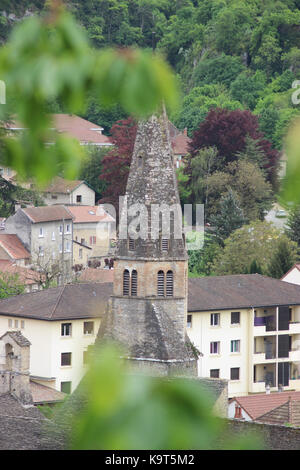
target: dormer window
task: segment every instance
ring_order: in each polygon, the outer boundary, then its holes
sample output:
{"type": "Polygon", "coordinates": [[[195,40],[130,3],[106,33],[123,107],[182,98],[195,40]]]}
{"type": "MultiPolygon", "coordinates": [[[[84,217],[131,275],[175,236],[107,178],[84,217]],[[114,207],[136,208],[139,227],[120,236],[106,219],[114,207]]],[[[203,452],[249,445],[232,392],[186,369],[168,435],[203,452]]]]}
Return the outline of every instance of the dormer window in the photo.
{"type": "Polygon", "coordinates": [[[135,240],[130,238],[128,240],[128,247],[129,251],[134,251],[135,249],[135,240]]]}

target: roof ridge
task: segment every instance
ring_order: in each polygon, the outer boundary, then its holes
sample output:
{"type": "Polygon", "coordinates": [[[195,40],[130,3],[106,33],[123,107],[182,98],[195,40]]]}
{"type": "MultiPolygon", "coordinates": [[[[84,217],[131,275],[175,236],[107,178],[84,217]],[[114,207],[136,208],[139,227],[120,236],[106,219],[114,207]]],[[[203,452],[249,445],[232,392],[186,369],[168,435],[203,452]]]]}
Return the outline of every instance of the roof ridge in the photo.
{"type": "Polygon", "coordinates": [[[64,285],[63,284],[62,289],[54,306],[51,315],[50,313],[50,318],[53,318],[53,316],[57,308],[62,296],[65,289],[66,285],[64,285]]]}

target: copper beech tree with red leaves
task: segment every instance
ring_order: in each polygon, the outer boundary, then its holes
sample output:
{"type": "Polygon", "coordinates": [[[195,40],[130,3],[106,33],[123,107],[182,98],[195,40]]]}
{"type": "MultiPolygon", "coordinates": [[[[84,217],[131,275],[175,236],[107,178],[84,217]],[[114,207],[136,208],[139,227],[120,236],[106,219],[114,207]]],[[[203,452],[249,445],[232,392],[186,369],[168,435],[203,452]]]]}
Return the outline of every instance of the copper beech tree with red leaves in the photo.
{"type": "Polygon", "coordinates": [[[103,159],[102,166],[102,174],[98,177],[107,183],[107,187],[103,194],[103,198],[99,201],[102,203],[109,203],[114,205],[118,218],[119,202],[119,196],[125,195],[127,182],[135,140],[137,129],[137,124],[132,117],[127,119],[118,121],[111,127],[111,139],[114,146],[103,159]]]}
{"type": "MultiPolygon", "coordinates": [[[[267,179],[275,189],[276,185],[276,173],[279,157],[279,153],[276,149],[272,148],[272,144],[267,140],[259,129],[258,117],[247,110],[236,110],[232,111],[225,109],[217,108],[211,110],[207,115],[205,120],[200,124],[198,129],[194,132],[192,140],[190,144],[190,158],[196,156],[200,149],[207,147],[216,147],[218,151],[218,155],[224,159],[224,165],[237,159],[237,153],[242,152],[245,148],[247,136],[257,141],[259,146],[265,155],[265,161],[264,168],[266,172],[267,179]]],[[[185,173],[191,176],[191,166],[188,158],[185,173]]]]}

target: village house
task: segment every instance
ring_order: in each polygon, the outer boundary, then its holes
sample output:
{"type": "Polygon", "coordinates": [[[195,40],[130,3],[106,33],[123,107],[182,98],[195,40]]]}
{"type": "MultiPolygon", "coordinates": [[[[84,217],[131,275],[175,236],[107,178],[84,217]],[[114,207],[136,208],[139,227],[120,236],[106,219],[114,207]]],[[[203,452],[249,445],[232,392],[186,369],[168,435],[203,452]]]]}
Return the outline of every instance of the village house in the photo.
{"type": "Polygon", "coordinates": [[[64,206],[45,206],[41,207],[31,207],[19,209],[15,214],[7,218],[5,228],[5,233],[17,235],[21,240],[26,249],[30,252],[31,258],[31,265],[42,271],[52,269],[51,267],[58,263],[61,267],[58,272],[67,279],[71,277],[73,253],[73,232],[72,215],[68,209],[64,206]]]}
{"type": "Polygon", "coordinates": [[[187,135],[187,129],[185,128],[183,132],[179,131],[174,124],[168,121],[168,127],[173,156],[174,166],[177,169],[183,166],[183,159],[189,152],[189,146],[191,139],[187,135]]]}
{"type": "Polygon", "coordinates": [[[45,205],[62,204],[67,205],[67,204],[90,205],[92,206],[95,205],[95,191],[85,182],[81,180],[75,180],[71,181],[60,177],[56,177],[43,191],[43,197],[45,205]]]}
{"type": "Polygon", "coordinates": [[[16,279],[17,283],[24,286],[25,292],[33,292],[42,289],[43,281],[43,275],[40,273],[31,269],[17,265],[13,262],[8,260],[0,260],[0,276],[5,279],[16,279]]]}
{"type": "Polygon", "coordinates": [[[77,386],[85,372],[88,360],[88,347],[94,344],[99,327],[101,318],[105,311],[107,300],[112,291],[112,284],[94,283],[80,284],[71,284],[55,288],[51,288],[36,292],[14,296],[0,301],[0,336],[6,332],[18,331],[24,335],[31,344],[30,351],[30,378],[35,382],[65,393],[71,393],[77,386]]]}
{"type": "Polygon", "coordinates": [[[30,260],[31,256],[29,251],[25,247],[19,237],[15,234],[10,234],[0,233],[0,260],[13,262],[16,266],[26,266],[30,264],[30,260]]]}
{"type": "Polygon", "coordinates": [[[298,262],[291,267],[289,271],[282,276],[281,280],[287,282],[294,284],[300,285],[300,265],[298,262]]]}
{"type": "Polygon", "coordinates": [[[73,238],[74,242],[73,247],[73,265],[80,264],[87,266],[89,260],[100,260],[100,261],[104,267],[104,263],[103,259],[106,258],[111,251],[111,240],[116,238],[115,229],[115,219],[104,210],[103,206],[86,205],[82,206],[68,206],[68,209],[73,217],[73,238]]]}
{"type": "Polygon", "coordinates": [[[229,379],[228,392],[229,397],[265,392],[267,385],[273,391],[281,387],[285,390],[300,390],[300,287],[280,280],[270,278],[257,274],[249,275],[232,275],[189,279],[188,315],[187,320],[188,334],[193,343],[203,354],[198,363],[199,376],[229,379]]]}
{"type": "Polygon", "coordinates": [[[228,417],[231,419],[236,419],[248,421],[254,421],[271,424],[295,426],[300,427],[300,391],[276,392],[271,394],[268,390],[266,394],[257,394],[248,396],[234,397],[229,400],[228,411],[228,417]]]}

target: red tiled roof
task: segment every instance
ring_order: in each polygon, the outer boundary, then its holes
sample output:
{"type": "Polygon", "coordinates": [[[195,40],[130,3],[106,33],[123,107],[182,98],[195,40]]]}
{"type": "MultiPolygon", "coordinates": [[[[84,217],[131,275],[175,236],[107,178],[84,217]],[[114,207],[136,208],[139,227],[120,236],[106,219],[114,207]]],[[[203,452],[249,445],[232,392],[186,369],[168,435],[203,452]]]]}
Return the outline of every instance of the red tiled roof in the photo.
{"type": "MultiPolygon", "coordinates": [[[[101,145],[110,145],[112,140],[108,137],[102,134],[103,128],[78,116],[70,114],[60,114],[52,114],[53,128],[60,133],[65,133],[83,143],[89,143],[101,145]]],[[[16,120],[8,123],[7,127],[10,129],[16,129],[23,130],[24,128],[21,123],[16,120]]]]}
{"type": "Polygon", "coordinates": [[[174,155],[184,155],[188,154],[189,150],[189,145],[191,141],[191,139],[184,134],[179,134],[172,139],[171,138],[171,143],[174,155]]]}
{"type": "Polygon", "coordinates": [[[67,180],[63,178],[59,177],[55,177],[52,181],[44,190],[44,192],[67,194],[71,193],[71,192],[83,183],[86,183],[82,180],[67,180]]]}
{"type": "Polygon", "coordinates": [[[66,398],[66,394],[46,386],[42,385],[31,380],[30,381],[30,389],[32,396],[34,405],[35,404],[48,403],[62,401],[66,398]]]}
{"type": "Polygon", "coordinates": [[[39,273],[30,269],[28,269],[24,267],[18,266],[12,262],[8,260],[0,260],[0,272],[11,274],[18,274],[19,278],[19,281],[26,285],[28,285],[37,284],[39,280],[40,280],[42,275],[39,273]]]}
{"type": "Polygon", "coordinates": [[[85,223],[94,222],[114,222],[115,219],[104,210],[102,206],[88,206],[74,205],[72,206],[68,206],[69,211],[71,212],[74,218],[73,223],[80,223],[87,222],[85,223]]]}
{"type": "Polygon", "coordinates": [[[0,245],[8,254],[12,259],[25,259],[30,258],[30,254],[26,249],[17,235],[13,234],[0,234],[0,245]]]}
{"type": "Polygon", "coordinates": [[[235,397],[230,400],[230,402],[236,401],[245,411],[250,417],[254,420],[269,412],[274,409],[283,404],[289,401],[290,396],[292,400],[300,400],[300,391],[298,392],[286,391],[288,392],[281,392],[266,394],[258,394],[247,396],[239,397],[235,397]]]}
{"type": "Polygon", "coordinates": [[[112,269],[102,269],[90,268],[86,268],[79,277],[79,281],[82,282],[97,282],[104,283],[113,282],[114,280],[114,270],[112,269]]]}
{"type": "Polygon", "coordinates": [[[66,219],[73,219],[72,215],[66,207],[62,205],[50,205],[52,206],[29,207],[21,209],[31,220],[34,223],[45,222],[66,219]]]}

